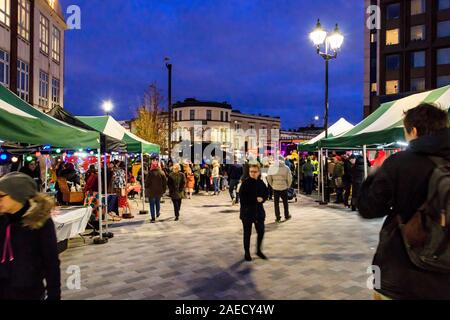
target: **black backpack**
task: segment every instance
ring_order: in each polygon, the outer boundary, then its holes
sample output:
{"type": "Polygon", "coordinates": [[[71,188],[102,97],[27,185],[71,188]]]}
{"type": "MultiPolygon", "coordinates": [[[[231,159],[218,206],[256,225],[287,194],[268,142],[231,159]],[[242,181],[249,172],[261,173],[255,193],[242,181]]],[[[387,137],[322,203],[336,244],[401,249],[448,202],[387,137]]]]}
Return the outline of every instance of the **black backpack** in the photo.
{"type": "Polygon", "coordinates": [[[443,273],[450,273],[450,160],[436,157],[429,157],[436,165],[429,180],[427,200],[407,223],[402,222],[400,216],[398,216],[399,226],[407,252],[411,261],[419,268],[429,271],[443,273]]]}

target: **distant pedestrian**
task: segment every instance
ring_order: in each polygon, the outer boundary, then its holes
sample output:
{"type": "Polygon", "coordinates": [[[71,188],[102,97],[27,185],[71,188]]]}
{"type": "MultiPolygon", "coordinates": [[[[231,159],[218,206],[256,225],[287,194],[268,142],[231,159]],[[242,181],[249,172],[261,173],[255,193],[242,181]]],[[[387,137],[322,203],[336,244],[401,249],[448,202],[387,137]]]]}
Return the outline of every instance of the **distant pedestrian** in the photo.
{"type": "Polygon", "coordinates": [[[274,193],[274,203],[276,219],[276,223],[281,221],[280,207],[279,203],[281,198],[283,202],[285,220],[291,219],[291,215],[289,214],[288,197],[288,190],[292,184],[292,175],[291,171],[284,161],[282,156],[279,161],[275,162],[268,170],[267,180],[269,184],[272,188],[274,193]]]}
{"type": "Polygon", "coordinates": [[[214,161],[213,164],[213,168],[211,174],[213,182],[214,190],[214,195],[216,195],[220,193],[219,184],[220,180],[219,182],[220,177],[219,164],[217,161],[214,161]]]}
{"type": "Polygon", "coordinates": [[[185,175],[180,172],[180,164],[174,164],[172,168],[173,172],[170,174],[168,179],[169,195],[172,200],[174,208],[175,222],[179,220],[180,211],[181,207],[182,199],[184,197],[184,193],[186,182],[185,175]]]}
{"type": "Polygon", "coordinates": [[[237,192],[237,188],[240,182],[240,180],[243,174],[243,169],[242,165],[238,164],[237,160],[235,160],[233,165],[230,166],[228,171],[229,185],[229,191],[232,202],[232,204],[239,203],[239,193],[237,192]]]}
{"type": "Polygon", "coordinates": [[[155,222],[156,218],[159,218],[160,214],[160,201],[166,190],[167,186],[167,179],[164,173],[160,168],[158,160],[152,160],[150,170],[148,174],[145,179],[145,192],[146,196],[149,200],[151,217],[151,223],[155,222]]]}
{"type": "Polygon", "coordinates": [[[313,163],[312,165],[311,160],[309,157],[304,165],[303,163],[302,170],[303,174],[304,190],[304,191],[306,195],[311,195],[313,190],[313,184],[314,174],[313,174],[315,169],[313,163]]]}
{"type": "Polygon", "coordinates": [[[0,300],[60,300],[61,296],[60,265],[57,249],[57,241],[55,227],[50,215],[55,202],[43,194],[38,193],[36,183],[31,177],[22,173],[14,172],[6,175],[0,179],[0,224],[0,241],[2,253],[0,257],[0,300]]]}
{"type": "Polygon", "coordinates": [[[184,172],[186,180],[186,195],[187,199],[191,199],[192,195],[194,191],[195,183],[195,176],[191,169],[189,165],[185,165],[184,168],[184,172]]]}
{"type": "Polygon", "coordinates": [[[262,259],[268,259],[262,252],[262,246],[265,230],[265,212],[263,204],[268,198],[268,189],[260,177],[260,170],[258,165],[253,164],[249,166],[249,177],[244,180],[239,191],[241,204],[240,213],[240,218],[243,224],[243,240],[245,256],[245,261],[251,261],[252,259],[250,252],[250,243],[253,224],[254,224],[257,232],[257,255],[262,259]]]}

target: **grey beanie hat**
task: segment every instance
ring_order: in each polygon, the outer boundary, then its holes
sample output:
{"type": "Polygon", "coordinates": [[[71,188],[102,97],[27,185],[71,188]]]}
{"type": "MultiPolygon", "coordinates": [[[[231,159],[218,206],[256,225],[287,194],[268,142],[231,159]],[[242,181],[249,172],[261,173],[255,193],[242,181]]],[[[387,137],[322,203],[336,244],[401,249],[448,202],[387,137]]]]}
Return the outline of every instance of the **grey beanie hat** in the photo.
{"type": "Polygon", "coordinates": [[[0,178],[0,192],[4,193],[8,195],[13,199],[20,203],[24,204],[31,198],[37,194],[37,186],[35,181],[29,176],[23,173],[17,172],[11,172],[0,178]]]}

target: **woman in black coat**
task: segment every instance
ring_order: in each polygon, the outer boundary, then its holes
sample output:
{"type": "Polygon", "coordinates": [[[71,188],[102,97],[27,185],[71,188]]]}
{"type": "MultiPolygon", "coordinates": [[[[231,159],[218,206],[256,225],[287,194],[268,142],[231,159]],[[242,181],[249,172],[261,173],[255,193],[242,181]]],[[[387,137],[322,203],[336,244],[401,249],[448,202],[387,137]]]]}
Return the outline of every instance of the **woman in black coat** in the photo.
{"type": "Polygon", "coordinates": [[[357,201],[358,203],[359,192],[363,183],[365,174],[364,169],[364,158],[361,156],[357,156],[354,161],[355,161],[351,171],[352,181],[352,194],[351,205],[352,211],[356,211],[358,205],[357,201]]]}
{"type": "Polygon", "coordinates": [[[13,172],[0,179],[0,232],[0,300],[42,300],[46,298],[50,300],[59,300],[61,295],[60,282],[60,263],[58,258],[56,232],[50,213],[54,205],[54,201],[44,195],[37,192],[36,184],[32,178],[22,173],[13,172]]]}
{"type": "Polygon", "coordinates": [[[260,172],[259,165],[249,165],[249,177],[242,182],[239,192],[239,196],[241,205],[240,212],[240,219],[242,220],[244,233],[243,237],[245,256],[245,261],[251,261],[252,259],[250,253],[250,242],[252,229],[252,225],[254,224],[257,232],[257,255],[263,259],[268,259],[262,252],[261,248],[265,230],[264,220],[265,222],[265,212],[263,204],[268,198],[268,189],[265,184],[260,178],[260,172]]]}

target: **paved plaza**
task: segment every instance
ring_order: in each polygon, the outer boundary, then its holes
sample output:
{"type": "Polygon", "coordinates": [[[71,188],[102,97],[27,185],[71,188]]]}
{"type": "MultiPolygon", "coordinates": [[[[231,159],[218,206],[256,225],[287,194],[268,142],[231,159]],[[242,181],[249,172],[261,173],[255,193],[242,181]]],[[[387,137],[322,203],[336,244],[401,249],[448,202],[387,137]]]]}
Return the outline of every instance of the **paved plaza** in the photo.
{"type": "MultiPolygon", "coordinates": [[[[115,235],[106,245],[93,245],[88,238],[85,245],[81,239],[74,239],[69,244],[69,249],[60,256],[62,263],[63,299],[290,299],[371,299],[371,292],[366,286],[368,276],[367,271],[376,247],[381,220],[371,221],[363,220],[355,213],[336,205],[320,206],[313,199],[301,196],[297,203],[290,202],[292,220],[276,225],[272,201],[266,204],[266,231],[264,251],[270,260],[264,261],[253,255],[254,261],[248,263],[243,260],[242,227],[239,217],[239,206],[231,206],[228,192],[223,192],[218,196],[199,195],[183,202],[180,222],[173,221],[172,206],[170,200],[165,201],[159,221],[154,224],[149,224],[149,217],[136,215],[136,219],[115,223],[110,229],[115,235]],[[81,290],[70,290],[66,288],[67,268],[74,265],[81,268],[81,290]]],[[[255,249],[256,235],[252,239],[252,249],[255,249]]]]}

